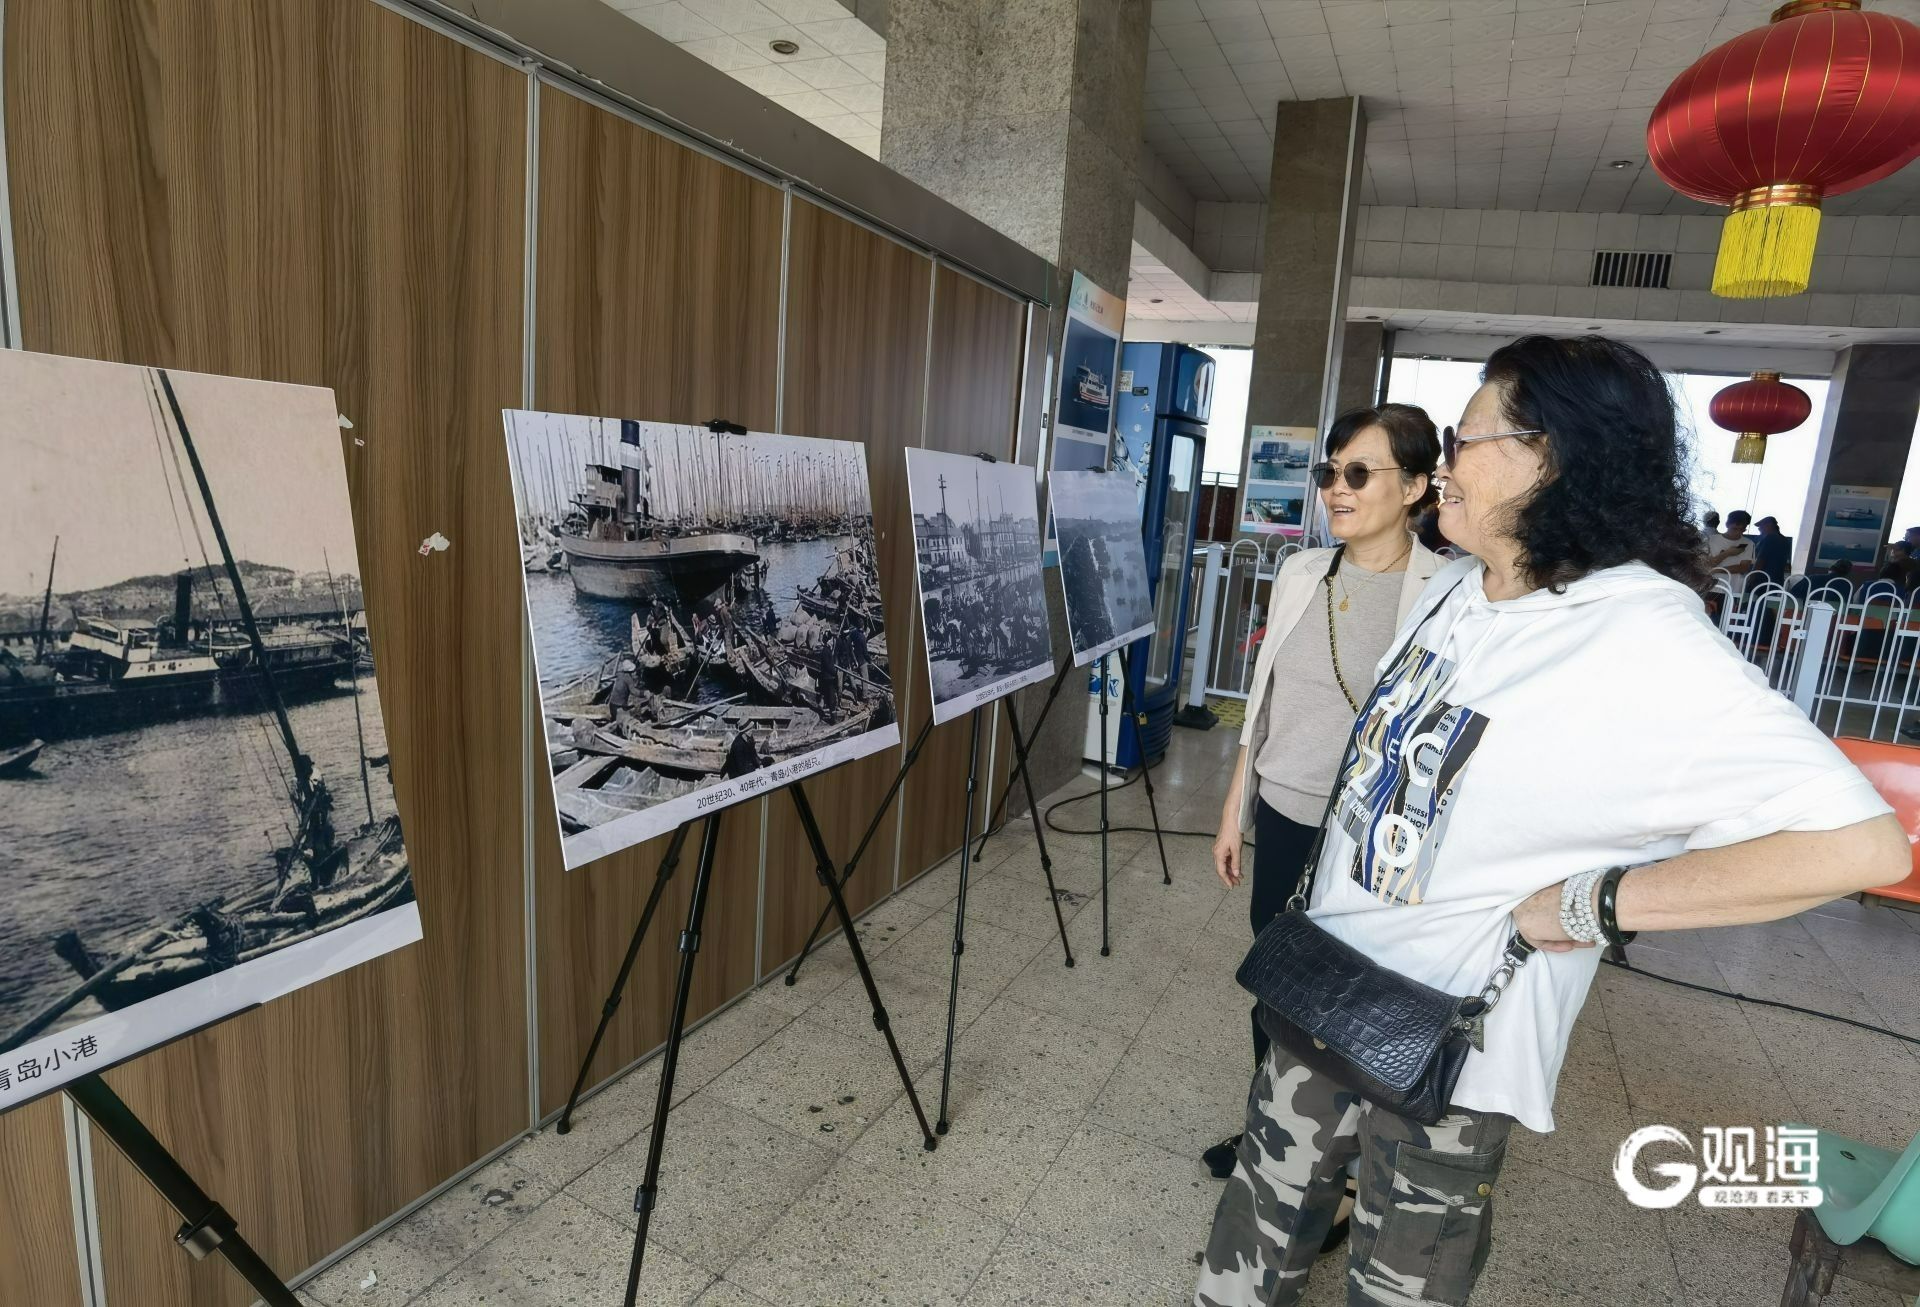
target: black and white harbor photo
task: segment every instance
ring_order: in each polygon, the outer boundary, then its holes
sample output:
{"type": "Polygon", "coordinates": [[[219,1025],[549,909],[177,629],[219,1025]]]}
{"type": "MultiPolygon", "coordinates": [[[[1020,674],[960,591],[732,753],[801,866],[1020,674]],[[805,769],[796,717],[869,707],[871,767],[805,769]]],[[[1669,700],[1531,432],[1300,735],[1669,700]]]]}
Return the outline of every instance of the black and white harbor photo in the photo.
{"type": "Polygon", "coordinates": [[[576,867],[800,776],[889,747],[899,739],[882,608],[864,449],[857,443],[586,416],[508,410],[505,421],[550,770],[565,865],[576,867]]]}
{"type": "Polygon", "coordinates": [[[1040,523],[1033,468],[935,451],[907,449],[906,456],[921,607],[935,723],[942,723],[1051,675],[1054,669],[1041,573],[1040,523]]]}
{"type": "Polygon", "coordinates": [[[1049,482],[1059,553],[1063,593],[1075,665],[1085,665],[1153,631],[1153,610],[1149,594],[1145,551],[1141,533],[1141,508],[1134,477],[1114,471],[1056,469],[1049,482]]]}
{"type": "Polygon", "coordinates": [[[420,937],[419,919],[392,786],[334,399],[327,390],[0,350],[0,652],[0,1108],[420,937]]]}

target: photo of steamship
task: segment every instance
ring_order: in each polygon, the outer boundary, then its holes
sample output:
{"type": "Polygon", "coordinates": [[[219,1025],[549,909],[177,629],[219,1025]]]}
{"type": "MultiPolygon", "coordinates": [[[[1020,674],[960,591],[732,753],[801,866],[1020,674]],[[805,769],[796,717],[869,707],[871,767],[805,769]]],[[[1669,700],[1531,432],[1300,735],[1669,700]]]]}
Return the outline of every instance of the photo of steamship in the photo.
{"type": "Polygon", "coordinates": [[[13,474],[0,489],[0,1051],[29,1053],[49,1038],[84,1028],[116,1059],[419,936],[412,879],[393,793],[335,407],[326,390],[6,351],[0,353],[0,454],[13,474]],[[338,957],[313,946],[276,961],[285,949],[338,939],[338,957]]]}
{"type": "Polygon", "coordinates": [[[508,410],[505,417],[526,593],[564,862],[571,868],[663,833],[692,817],[763,792],[773,775],[798,775],[872,753],[899,740],[863,448],[858,443],[755,433],[736,434],[631,420],[508,410]]]}

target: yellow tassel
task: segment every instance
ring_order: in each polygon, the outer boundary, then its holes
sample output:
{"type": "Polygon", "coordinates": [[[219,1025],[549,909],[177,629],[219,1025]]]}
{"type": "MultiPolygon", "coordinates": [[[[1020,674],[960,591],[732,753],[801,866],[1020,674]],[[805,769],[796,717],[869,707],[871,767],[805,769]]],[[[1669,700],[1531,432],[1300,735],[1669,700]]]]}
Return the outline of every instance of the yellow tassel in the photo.
{"type": "Polygon", "coordinates": [[[1724,225],[1712,283],[1712,293],[1723,298],[1746,299],[1787,296],[1807,291],[1820,219],[1819,205],[1774,203],[1734,210],[1724,225]]]}
{"type": "Polygon", "coordinates": [[[1758,433],[1743,433],[1736,441],[1731,461],[1735,464],[1760,464],[1764,462],[1768,439],[1767,435],[1758,433]]]}

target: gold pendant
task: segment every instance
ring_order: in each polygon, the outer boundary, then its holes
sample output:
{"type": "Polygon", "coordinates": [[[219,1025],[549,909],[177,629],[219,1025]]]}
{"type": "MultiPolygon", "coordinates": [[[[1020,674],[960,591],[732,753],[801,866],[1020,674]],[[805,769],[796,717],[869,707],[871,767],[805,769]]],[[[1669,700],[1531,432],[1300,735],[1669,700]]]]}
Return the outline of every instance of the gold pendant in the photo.
{"type": "Polygon", "coordinates": [[[1339,605],[1339,611],[1344,612],[1349,611],[1349,602],[1347,598],[1343,598],[1339,605]]]}

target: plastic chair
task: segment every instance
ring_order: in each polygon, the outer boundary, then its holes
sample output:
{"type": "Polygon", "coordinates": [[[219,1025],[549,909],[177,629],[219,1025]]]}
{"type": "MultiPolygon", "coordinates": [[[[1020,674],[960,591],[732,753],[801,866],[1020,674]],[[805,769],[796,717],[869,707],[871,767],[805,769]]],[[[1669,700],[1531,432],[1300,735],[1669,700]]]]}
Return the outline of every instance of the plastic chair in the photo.
{"type": "Polygon", "coordinates": [[[1903,881],[1867,892],[1864,898],[1879,898],[1920,905],[1920,748],[1842,736],[1834,741],[1895,811],[1913,848],[1913,870],[1903,881]]]}
{"type": "Polygon", "coordinates": [[[1920,1265],[1920,1137],[1916,1137],[1901,1154],[1823,1130],[1818,1130],[1818,1179],[1823,1201],[1813,1212],[1825,1234],[1836,1244],[1853,1245],[1866,1236],[1877,1241],[1902,1260],[1920,1265]]]}

